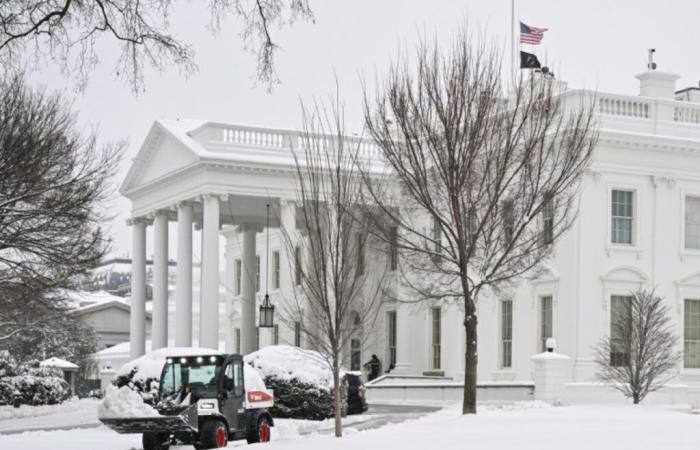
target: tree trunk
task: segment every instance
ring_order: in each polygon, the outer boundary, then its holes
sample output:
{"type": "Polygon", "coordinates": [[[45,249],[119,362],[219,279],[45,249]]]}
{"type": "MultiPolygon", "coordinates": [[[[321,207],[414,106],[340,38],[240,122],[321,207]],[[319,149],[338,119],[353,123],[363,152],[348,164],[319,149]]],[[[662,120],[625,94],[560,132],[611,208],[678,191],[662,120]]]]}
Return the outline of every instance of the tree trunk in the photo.
{"type": "Polygon", "coordinates": [[[465,371],[464,380],[463,405],[463,414],[476,414],[476,393],[477,371],[477,362],[478,358],[477,349],[477,319],[474,304],[467,290],[465,302],[465,320],[464,322],[466,337],[465,371]]]}
{"type": "Polygon", "coordinates": [[[334,405],[335,437],[342,437],[342,410],[340,390],[341,388],[340,384],[339,369],[338,358],[335,358],[333,365],[334,391],[334,405]]]}
{"type": "Polygon", "coordinates": [[[640,402],[640,398],[639,393],[635,392],[633,394],[633,404],[639,404],[640,402]]]}

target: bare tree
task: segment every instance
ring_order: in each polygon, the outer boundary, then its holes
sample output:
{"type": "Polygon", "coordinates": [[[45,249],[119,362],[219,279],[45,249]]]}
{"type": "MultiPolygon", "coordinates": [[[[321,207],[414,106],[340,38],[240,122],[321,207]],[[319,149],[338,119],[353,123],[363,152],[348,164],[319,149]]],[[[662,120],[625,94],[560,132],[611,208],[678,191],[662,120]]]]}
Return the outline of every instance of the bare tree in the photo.
{"type": "Polygon", "coordinates": [[[21,76],[7,82],[0,82],[0,284],[26,286],[36,289],[54,289],[72,286],[78,277],[94,266],[108,250],[109,240],[104,234],[100,224],[107,218],[103,203],[114,190],[110,180],[117,168],[123,144],[99,148],[94,134],[81,134],[77,127],[75,117],[61,97],[27,89],[21,76]]]}
{"type": "Polygon", "coordinates": [[[507,290],[523,277],[536,276],[543,262],[551,255],[554,242],[572,225],[575,215],[577,187],[592,154],[596,139],[592,107],[566,105],[565,97],[557,95],[554,80],[536,73],[529,80],[522,79],[509,93],[501,78],[502,59],[495,46],[461,32],[446,54],[436,45],[420,44],[415,62],[404,57],[392,66],[384,83],[377,86],[377,100],[365,99],[366,126],[379,147],[387,170],[381,176],[365,167],[367,203],[382,210],[383,222],[392,225],[375,227],[387,241],[393,239],[401,254],[401,281],[418,301],[427,299],[435,302],[455,300],[463,304],[466,344],[463,413],[476,413],[477,337],[477,299],[484,288],[507,290]]]}
{"type": "Polygon", "coordinates": [[[341,368],[345,353],[360,324],[367,330],[371,330],[376,320],[382,299],[382,279],[381,268],[375,267],[365,255],[371,246],[371,238],[364,228],[367,223],[358,212],[362,179],[354,163],[361,144],[359,139],[346,137],[342,108],[337,96],[328,108],[315,103],[313,111],[304,110],[304,128],[300,152],[295,154],[296,170],[297,200],[296,221],[300,230],[282,230],[295,275],[294,298],[288,301],[283,313],[286,322],[299,324],[308,343],[325,357],[333,373],[334,386],[335,434],[342,437],[341,406],[341,368]]]}
{"type": "Polygon", "coordinates": [[[673,370],[680,360],[680,354],[677,350],[678,339],[671,322],[668,309],[662,298],[656,295],[654,290],[640,290],[628,296],[615,297],[611,306],[611,314],[610,335],[603,337],[595,348],[595,359],[599,369],[597,375],[602,382],[609,383],[627,397],[632,398],[634,404],[640,404],[648,393],[656,391],[674,376],[673,370]]]}
{"type": "MultiPolygon", "coordinates": [[[[95,47],[99,37],[105,36],[119,44],[122,53],[115,67],[117,75],[127,80],[136,93],[144,84],[143,76],[144,66],[149,65],[159,70],[174,65],[187,74],[197,69],[192,46],[170,33],[169,18],[175,6],[173,0],[5,0],[0,3],[0,66],[5,70],[23,70],[26,62],[58,61],[65,73],[78,73],[80,81],[85,84],[88,74],[100,60],[95,47]]],[[[273,40],[270,28],[292,22],[297,19],[314,20],[313,13],[307,0],[208,0],[212,18],[210,26],[214,31],[219,31],[223,18],[234,16],[242,20],[243,26],[240,34],[247,48],[258,55],[257,78],[270,88],[278,81],[274,64],[274,56],[278,46],[273,40]]]]}

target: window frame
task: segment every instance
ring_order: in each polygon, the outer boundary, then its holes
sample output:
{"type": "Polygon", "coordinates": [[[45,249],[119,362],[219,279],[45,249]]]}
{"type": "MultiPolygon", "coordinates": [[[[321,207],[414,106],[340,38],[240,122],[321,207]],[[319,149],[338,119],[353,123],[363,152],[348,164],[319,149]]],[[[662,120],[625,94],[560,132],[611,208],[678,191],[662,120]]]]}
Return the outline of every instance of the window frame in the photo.
{"type": "Polygon", "coordinates": [[[686,247],[686,222],[685,218],[687,211],[687,206],[686,199],[689,197],[700,198],[700,191],[692,190],[680,190],[680,211],[679,252],[682,258],[685,256],[700,256],[700,248],[696,249],[686,247]]]}
{"type": "Polygon", "coordinates": [[[387,312],[387,331],[388,335],[387,340],[387,357],[389,364],[389,368],[393,363],[395,366],[397,359],[397,310],[392,310],[387,312]]]}
{"type": "Polygon", "coordinates": [[[612,183],[607,186],[605,205],[606,209],[606,245],[608,249],[621,250],[639,251],[641,245],[640,216],[641,207],[640,196],[640,190],[639,186],[621,183],[612,183]],[[632,209],[632,213],[631,244],[619,243],[613,242],[612,223],[613,219],[612,210],[612,199],[613,191],[621,191],[632,192],[633,196],[632,209]]]}
{"type": "Polygon", "coordinates": [[[430,318],[431,322],[430,359],[430,364],[431,370],[442,370],[442,311],[441,307],[431,307],[431,314],[430,318]]]}
{"type": "Polygon", "coordinates": [[[551,294],[542,294],[538,296],[538,317],[539,321],[538,332],[539,352],[547,352],[546,343],[547,338],[554,337],[554,296],[551,294]],[[544,307],[545,299],[549,299],[549,336],[545,336],[545,309],[544,307]]]}
{"type": "Polygon", "coordinates": [[[513,367],[513,319],[514,303],[512,299],[504,299],[500,301],[499,322],[499,368],[503,370],[511,370],[513,367]],[[506,322],[505,317],[506,305],[508,305],[509,314],[508,315],[508,327],[509,335],[507,340],[504,331],[506,322]]]}
{"type": "Polygon", "coordinates": [[[684,297],[683,299],[682,342],[683,359],[682,364],[683,371],[700,371],[700,297],[692,298],[684,297]],[[687,336],[688,332],[687,328],[688,316],[688,302],[696,303],[697,310],[692,313],[697,316],[697,325],[692,328],[697,328],[697,339],[688,339],[687,336]],[[689,366],[686,358],[688,353],[685,349],[689,341],[695,343],[698,348],[698,361],[697,365],[689,366]]]}

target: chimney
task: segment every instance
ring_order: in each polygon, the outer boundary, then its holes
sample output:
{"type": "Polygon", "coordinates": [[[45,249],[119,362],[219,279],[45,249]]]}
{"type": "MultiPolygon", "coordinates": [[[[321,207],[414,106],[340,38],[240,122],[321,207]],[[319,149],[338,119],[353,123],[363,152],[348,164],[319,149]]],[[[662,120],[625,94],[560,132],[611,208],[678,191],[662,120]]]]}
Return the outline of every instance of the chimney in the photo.
{"type": "Polygon", "coordinates": [[[637,75],[636,78],[640,80],[640,96],[646,97],[670,99],[675,99],[675,85],[676,81],[680,76],[672,73],[649,70],[637,75]]]}

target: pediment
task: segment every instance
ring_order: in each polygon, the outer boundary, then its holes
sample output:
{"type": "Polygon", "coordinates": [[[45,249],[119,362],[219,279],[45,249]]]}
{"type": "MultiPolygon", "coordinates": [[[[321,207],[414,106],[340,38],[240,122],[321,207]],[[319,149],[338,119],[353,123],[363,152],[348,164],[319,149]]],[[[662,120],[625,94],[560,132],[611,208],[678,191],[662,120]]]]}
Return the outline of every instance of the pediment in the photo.
{"type": "Polygon", "coordinates": [[[696,286],[700,287],[700,272],[698,272],[676,281],[677,286],[678,285],[685,286],[696,286]]]}
{"type": "Polygon", "coordinates": [[[153,125],[135,158],[120,190],[122,194],[128,197],[128,193],[135,190],[180,171],[185,168],[194,164],[199,160],[196,153],[184,143],[181,136],[176,136],[166,127],[157,121],[153,125]]]}
{"type": "Polygon", "coordinates": [[[609,271],[600,278],[604,281],[627,282],[633,282],[637,283],[642,282],[646,282],[648,278],[641,270],[631,266],[620,266],[609,271]]]}

